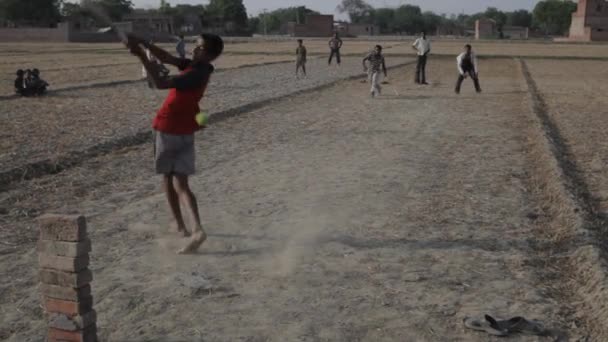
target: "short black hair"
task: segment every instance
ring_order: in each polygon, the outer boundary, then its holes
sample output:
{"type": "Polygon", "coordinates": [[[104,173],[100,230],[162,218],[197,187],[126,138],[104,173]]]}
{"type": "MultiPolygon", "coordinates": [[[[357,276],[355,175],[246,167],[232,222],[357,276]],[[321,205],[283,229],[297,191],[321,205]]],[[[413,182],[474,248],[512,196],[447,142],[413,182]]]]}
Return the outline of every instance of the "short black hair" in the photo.
{"type": "Polygon", "coordinates": [[[16,73],[17,76],[23,76],[24,72],[22,69],[18,69],[16,73]]]}
{"type": "Polygon", "coordinates": [[[465,48],[469,50],[473,48],[472,47],[470,44],[466,44],[465,47],[465,48]]]}
{"type": "Polygon", "coordinates": [[[181,34],[180,33],[179,38],[183,39],[185,37],[183,36],[185,35],[181,34]]]}
{"type": "Polygon", "coordinates": [[[220,56],[222,54],[224,47],[224,43],[221,37],[217,35],[205,33],[200,35],[204,42],[204,47],[205,51],[211,58],[213,60],[220,56]]]}
{"type": "Polygon", "coordinates": [[[302,43],[304,41],[301,39],[297,39],[298,44],[299,43],[302,43]]]}
{"type": "Polygon", "coordinates": [[[382,50],[383,49],[381,45],[375,45],[375,48],[379,49],[381,52],[382,50]]]}

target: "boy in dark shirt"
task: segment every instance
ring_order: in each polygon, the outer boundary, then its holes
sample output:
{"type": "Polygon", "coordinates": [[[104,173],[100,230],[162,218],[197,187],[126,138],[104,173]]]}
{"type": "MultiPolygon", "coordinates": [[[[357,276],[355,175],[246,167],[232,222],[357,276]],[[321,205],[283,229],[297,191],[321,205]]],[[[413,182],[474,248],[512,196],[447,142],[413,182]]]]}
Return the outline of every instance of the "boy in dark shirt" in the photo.
{"type": "Polygon", "coordinates": [[[302,39],[298,39],[298,47],[296,50],[296,77],[300,76],[299,75],[299,71],[301,68],[304,76],[305,77],[306,75],[306,69],[307,51],[304,45],[303,46],[303,41],[302,39]]]}
{"type": "Polygon", "coordinates": [[[173,56],[164,50],[142,39],[129,35],[127,44],[133,54],[140,59],[157,89],[171,89],[164,103],[154,119],[153,127],[156,132],[155,151],[155,161],[156,173],[163,175],[163,185],[173,217],[177,226],[177,231],[185,236],[189,236],[181,211],[180,200],[187,205],[195,223],[189,244],[178,252],[182,254],[195,252],[206,239],[207,235],[202,226],[196,199],[188,184],[188,176],[195,174],[195,156],[194,133],[201,128],[194,117],[200,112],[199,103],[203,96],[214,68],[210,63],[223,53],[224,43],[218,35],[204,34],[199,37],[192,53],[192,60],[173,56]],[[180,75],[172,77],[162,77],[159,65],[149,60],[142,46],[149,51],[159,62],[176,66],[181,70],[180,75]]]}
{"type": "Polygon", "coordinates": [[[472,50],[472,46],[468,44],[464,46],[466,50],[457,57],[457,63],[459,74],[455,89],[455,93],[459,94],[463,80],[469,75],[470,75],[474,82],[475,89],[479,94],[481,91],[478,75],[477,59],[475,54],[472,50]]]}

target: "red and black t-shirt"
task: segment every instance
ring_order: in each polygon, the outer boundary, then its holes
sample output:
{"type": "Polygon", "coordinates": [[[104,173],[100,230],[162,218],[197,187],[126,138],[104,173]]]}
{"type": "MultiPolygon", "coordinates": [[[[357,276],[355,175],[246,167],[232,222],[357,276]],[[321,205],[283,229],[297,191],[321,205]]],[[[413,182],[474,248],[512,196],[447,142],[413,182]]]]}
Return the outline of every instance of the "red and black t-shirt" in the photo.
{"type": "Polygon", "coordinates": [[[153,121],[153,129],[164,133],[180,135],[192,134],[201,128],[195,120],[196,114],[200,112],[199,103],[203,96],[207,86],[210,76],[214,72],[214,67],[208,63],[202,63],[192,64],[192,61],[188,59],[181,59],[178,65],[181,74],[170,79],[170,90],[168,95],[153,121]]]}

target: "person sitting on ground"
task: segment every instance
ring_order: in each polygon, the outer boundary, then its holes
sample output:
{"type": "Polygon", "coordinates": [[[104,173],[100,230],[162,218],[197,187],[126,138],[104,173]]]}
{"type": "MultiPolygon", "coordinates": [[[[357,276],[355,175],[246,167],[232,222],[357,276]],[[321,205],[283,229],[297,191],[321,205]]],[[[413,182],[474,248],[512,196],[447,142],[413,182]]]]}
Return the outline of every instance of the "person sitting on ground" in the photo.
{"type": "Polygon", "coordinates": [[[25,86],[24,81],[25,83],[24,76],[25,72],[21,69],[18,69],[16,73],[17,78],[15,79],[14,83],[15,93],[19,95],[24,96],[25,94],[25,86]]]}
{"type": "Polygon", "coordinates": [[[47,82],[40,78],[40,71],[36,68],[32,70],[31,77],[30,86],[33,94],[39,95],[43,95],[46,91],[47,88],[49,84],[47,82]]]}
{"type": "Polygon", "coordinates": [[[477,58],[470,44],[465,45],[465,51],[457,57],[457,65],[459,73],[455,89],[455,94],[460,94],[460,90],[463,81],[469,74],[473,80],[476,91],[479,93],[482,91],[480,85],[478,75],[478,67],[477,58]]]}

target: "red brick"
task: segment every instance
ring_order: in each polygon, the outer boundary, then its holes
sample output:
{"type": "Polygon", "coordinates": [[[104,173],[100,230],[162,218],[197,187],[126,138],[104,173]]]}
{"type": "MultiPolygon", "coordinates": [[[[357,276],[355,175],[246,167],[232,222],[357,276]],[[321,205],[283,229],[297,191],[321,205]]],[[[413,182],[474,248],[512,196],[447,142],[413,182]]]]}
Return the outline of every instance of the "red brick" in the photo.
{"type": "Polygon", "coordinates": [[[92,295],[78,302],[59,299],[49,298],[44,298],[44,308],[47,313],[61,313],[65,314],[69,316],[73,316],[82,315],[91,311],[93,306],[93,300],[92,295]]]}
{"type": "Polygon", "coordinates": [[[44,284],[55,285],[66,287],[79,288],[84,286],[90,283],[93,279],[92,272],[88,269],[86,269],[76,273],[66,272],[54,270],[46,269],[41,269],[39,272],[39,281],[44,284]]]}
{"type": "Polygon", "coordinates": [[[66,331],[54,328],[49,328],[48,331],[47,341],[50,342],[97,342],[97,332],[96,325],[91,325],[91,326],[82,331],[66,331]]]}
{"type": "Polygon", "coordinates": [[[39,217],[40,231],[40,239],[45,240],[66,241],[75,242],[85,240],[87,237],[86,220],[84,216],[62,215],[47,214],[39,217]]]}
{"type": "Polygon", "coordinates": [[[49,240],[38,240],[38,252],[50,255],[70,257],[77,257],[82,256],[88,254],[91,250],[91,243],[90,239],[86,239],[79,242],[68,242],[49,240]]]}
{"type": "Polygon", "coordinates": [[[80,288],[76,288],[60,286],[41,283],[40,282],[39,287],[40,293],[46,297],[74,301],[79,301],[85,299],[91,295],[91,289],[90,285],[86,285],[80,288]]]}
{"type": "Polygon", "coordinates": [[[74,316],[69,316],[64,314],[54,313],[49,314],[48,319],[48,323],[49,327],[54,328],[61,330],[68,331],[77,331],[82,330],[96,323],[97,316],[95,310],[93,310],[85,314],[74,316]]]}
{"type": "Polygon", "coordinates": [[[74,258],[68,257],[55,256],[46,254],[39,254],[39,264],[41,268],[57,270],[71,272],[78,272],[83,270],[87,268],[89,264],[89,256],[85,255],[78,257],[74,258]]]}

